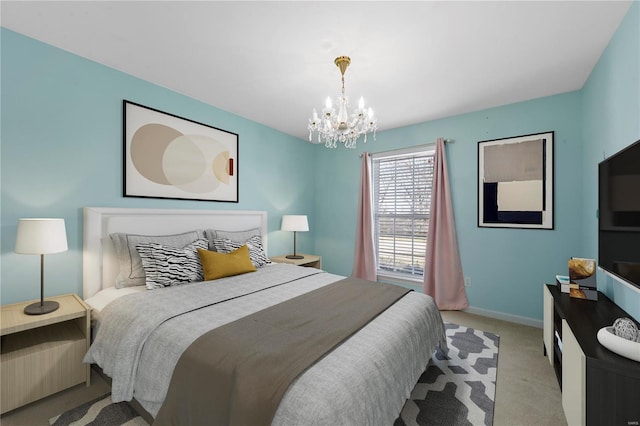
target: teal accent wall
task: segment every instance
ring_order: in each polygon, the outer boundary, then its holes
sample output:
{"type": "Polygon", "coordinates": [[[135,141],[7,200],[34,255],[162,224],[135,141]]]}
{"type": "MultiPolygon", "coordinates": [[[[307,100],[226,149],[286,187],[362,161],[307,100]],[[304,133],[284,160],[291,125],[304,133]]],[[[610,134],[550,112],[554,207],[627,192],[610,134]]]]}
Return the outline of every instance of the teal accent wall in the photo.
{"type": "Polygon", "coordinates": [[[464,275],[471,278],[472,284],[466,289],[471,307],[522,317],[542,319],[542,283],[553,282],[555,275],[566,272],[568,257],[582,255],[580,248],[580,216],[576,217],[576,206],[580,206],[581,170],[581,92],[564,94],[405,127],[378,133],[376,141],[370,140],[353,151],[337,150],[320,150],[316,167],[316,252],[323,254],[323,266],[339,274],[350,275],[354,256],[354,243],[360,168],[360,153],[365,150],[377,152],[434,142],[438,137],[455,140],[446,147],[454,211],[464,275]],[[477,151],[478,141],[544,132],[555,130],[555,230],[477,228],[477,151]]]}
{"type": "MultiPolygon", "coordinates": [[[[2,28],[1,37],[1,234],[1,304],[39,298],[39,255],[18,255],[13,252],[18,219],[22,217],[60,217],[65,218],[69,248],[67,252],[45,256],[45,296],[74,292],[82,295],[82,208],[86,206],[150,208],[267,210],[269,219],[269,252],[274,255],[292,252],[293,238],[292,233],[279,231],[282,214],[308,214],[310,222],[314,221],[314,193],[308,189],[313,185],[314,163],[310,160],[315,147],[298,139],[153,84],[2,28]],[[239,203],[123,198],[122,155],[122,99],[135,102],[239,134],[239,203]]],[[[298,235],[298,251],[312,252],[314,234],[312,230],[298,235]]]]}
{"type": "MultiPolygon", "coordinates": [[[[597,171],[599,162],[640,139],[640,2],[634,2],[583,88],[583,109],[582,192],[582,221],[581,244],[588,256],[597,258],[597,214],[598,202],[597,171]]],[[[598,273],[598,287],[621,307],[640,321],[640,289],[631,288],[603,273],[598,273]]]]}
{"type": "MultiPolygon", "coordinates": [[[[365,150],[377,152],[434,142],[438,137],[456,140],[446,148],[458,236],[464,275],[470,277],[472,284],[466,288],[471,307],[500,314],[537,320],[542,320],[541,283],[553,282],[555,274],[567,274],[567,261],[571,256],[597,258],[597,162],[640,139],[640,2],[634,2],[582,90],[400,128],[379,133],[375,142],[359,143],[356,151],[325,150],[319,153],[316,168],[316,252],[323,254],[323,267],[348,276],[352,269],[359,179],[359,155],[365,150]],[[477,141],[550,131],[555,130],[555,230],[529,230],[477,228],[477,141]]],[[[598,287],[631,315],[640,321],[640,292],[599,273],[598,287]]]]}
{"type": "MultiPolygon", "coordinates": [[[[17,221],[21,217],[62,217],[66,220],[70,251],[45,257],[46,294],[81,293],[82,261],[82,206],[206,209],[261,209],[269,212],[269,253],[279,254],[291,251],[292,235],[279,231],[281,214],[309,214],[310,232],[298,234],[298,250],[321,254],[326,271],[350,276],[352,268],[361,152],[376,152],[430,143],[438,137],[455,140],[446,149],[464,275],[472,279],[467,291],[472,308],[535,320],[542,320],[542,284],[567,271],[567,261],[570,256],[597,257],[597,163],[640,138],[640,3],[634,2],[582,90],[380,132],[355,150],[327,150],[169,90],[6,30],[2,28],[1,161],[1,304],[39,297],[38,258],[13,253],[17,221]],[[239,204],[122,198],[122,98],[240,134],[240,200],[239,204]],[[555,230],[477,228],[477,141],[555,130],[555,230]]],[[[598,287],[633,316],[640,320],[640,293],[600,274],[598,287]]]]}

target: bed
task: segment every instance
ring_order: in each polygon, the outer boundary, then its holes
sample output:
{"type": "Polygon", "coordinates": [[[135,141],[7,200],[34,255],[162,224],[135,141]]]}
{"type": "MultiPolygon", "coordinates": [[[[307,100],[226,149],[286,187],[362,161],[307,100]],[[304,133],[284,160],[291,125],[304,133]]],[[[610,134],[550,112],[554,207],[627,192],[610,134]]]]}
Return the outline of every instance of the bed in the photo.
{"type": "MultiPolygon", "coordinates": [[[[249,229],[260,234],[263,248],[267,254],[267,214],[263,211],[234,211],[100,208],[86,207],[84,213],[83,297],[93,309],[94,339],[85,361],[97,364],[112,380],[112,398],[114,402],[136,400],[151,417],[156,417],[163,404],[172,381],[172,374],[183,352],[202,335],[250,315],[341,281],[344,277],[313,268],[271,263],[259,267],[255,272],[149,291],[145,286],[114,288],[121,265],[110,235],[115,233],[157,236],[179,234],[195,230],[213,229],[241,235],[249,229]]],[[[291,383],[281,400],[271,424],[381,425],[393,423],[437,346],[445,344],[444,328],[439,311],[430,297],[417,292],[409,292],[308,368],[291,383]]]]}

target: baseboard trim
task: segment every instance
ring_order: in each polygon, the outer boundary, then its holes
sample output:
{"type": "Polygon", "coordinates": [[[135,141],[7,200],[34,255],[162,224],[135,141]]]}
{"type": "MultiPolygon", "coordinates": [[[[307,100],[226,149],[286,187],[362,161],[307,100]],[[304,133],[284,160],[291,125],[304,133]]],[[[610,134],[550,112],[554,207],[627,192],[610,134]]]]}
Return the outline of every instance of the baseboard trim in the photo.
{"type": "Polygon", "coordinates": [[[515,315],[473,307],[469,307],[469,308],[463,311],[469,313],[478,315],[502,320],[538,328],[543,328],[543,321],[531,318],[515,315]]]}

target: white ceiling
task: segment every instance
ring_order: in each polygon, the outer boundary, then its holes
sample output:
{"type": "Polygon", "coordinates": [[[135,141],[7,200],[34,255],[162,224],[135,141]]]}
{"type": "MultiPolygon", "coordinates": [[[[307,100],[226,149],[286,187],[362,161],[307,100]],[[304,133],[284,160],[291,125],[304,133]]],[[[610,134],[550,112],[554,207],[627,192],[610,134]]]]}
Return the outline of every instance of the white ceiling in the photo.
{"type": "Polygon", "coordinates": [[[313,107],[321,109],[328,94],[334,99],[340,89],[340,72],[333,62],[336,56],[350,55],[352,62],[345,75],[346,92],[355,107],[360,96],[374,109],[382,130],[580,89],[630,6],[632,1],[468,1],[426,1],[328,2],[115,1],[1,1],[2,26],[303,139],[308,139],[307,123],[313,107]]]}

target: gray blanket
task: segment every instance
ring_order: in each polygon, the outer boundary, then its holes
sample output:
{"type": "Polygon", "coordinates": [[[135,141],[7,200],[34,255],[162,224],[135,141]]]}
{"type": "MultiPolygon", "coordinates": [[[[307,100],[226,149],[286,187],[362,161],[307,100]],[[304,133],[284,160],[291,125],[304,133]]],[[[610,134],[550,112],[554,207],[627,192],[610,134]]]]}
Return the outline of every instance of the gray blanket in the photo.
{"type": "Polygon", "coordinates": [[[381,284],[354,278],[346,278],[339,281],[260,311],[205,333],[184,351],[174,371],[166,399],[155,420],[154,426],[207,424],[230,425],[270,425],[282,398],[291,384],[299,375],[409,292],[406,288],[388,284],[381,284]]]}
{"type": "MultiPolygon", "coordinates": [[[[102,311],[99,331],[84,361],[97,363],[113,380],[112,396],[115,402],[136,398],[154,417],[165,398],[173,369],[182,353],[195,339],[209,330],[280,302],[336,281],[342,277],[307,268],[276,264],[262,268],[257,272],[210,282],[197,283],[126,296],[113,302],[102,311]]],[[[274,424],[389,424],[393,422],[438,343],[444,342],[444,331],[440,315],[432,299],[413,291],[320,361],[298,378],[286,393],[274,419],[274,424]]]]}

